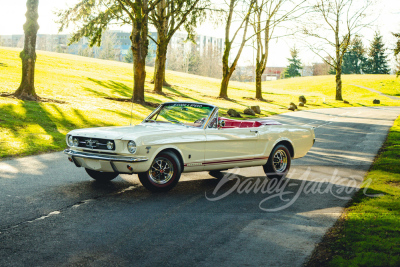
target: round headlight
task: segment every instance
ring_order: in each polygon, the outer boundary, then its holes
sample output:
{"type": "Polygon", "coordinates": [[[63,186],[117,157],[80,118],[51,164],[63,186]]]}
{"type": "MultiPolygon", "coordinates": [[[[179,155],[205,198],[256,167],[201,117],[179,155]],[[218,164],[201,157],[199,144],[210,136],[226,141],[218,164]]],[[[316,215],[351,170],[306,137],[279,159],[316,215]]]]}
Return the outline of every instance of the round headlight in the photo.
{"type": "Polygon", "coordinates": [[[73,146],[73,136],[69,135],[68,137],[67,135],[67,142],[68,146],[71,146],[69,147],[73,146]]]}
{"type": "Polygon", "coordinates": [[[137,148],[136,147],[136,143],[133,141],[129,141],[127,147],[129,152],[133,154],[135,153],[137,148]]]}
{"type": "Polygon", "coordinates": [[[108,141],[107,145],[107,149],[112,150],[114,147],[114,143],[110,141],[108,141]]]}
{"type": "Polygon", "coordinates": [[[79,139],[77,138],[73,138],[73,145],[76,147],[80,146],[79,145],[79,139]]]}

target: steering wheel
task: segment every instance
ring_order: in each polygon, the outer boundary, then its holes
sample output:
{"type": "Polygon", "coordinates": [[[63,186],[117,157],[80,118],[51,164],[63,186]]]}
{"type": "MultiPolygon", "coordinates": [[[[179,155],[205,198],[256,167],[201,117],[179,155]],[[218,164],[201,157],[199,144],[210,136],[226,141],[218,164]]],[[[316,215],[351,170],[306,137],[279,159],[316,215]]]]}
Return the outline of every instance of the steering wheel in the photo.
{"type": "Polygon", "coordinates": [[[202,118],[198,119],[195,121],[193,122],[195,123],[199,123],[203,124],[206,118],[202,118]]]}

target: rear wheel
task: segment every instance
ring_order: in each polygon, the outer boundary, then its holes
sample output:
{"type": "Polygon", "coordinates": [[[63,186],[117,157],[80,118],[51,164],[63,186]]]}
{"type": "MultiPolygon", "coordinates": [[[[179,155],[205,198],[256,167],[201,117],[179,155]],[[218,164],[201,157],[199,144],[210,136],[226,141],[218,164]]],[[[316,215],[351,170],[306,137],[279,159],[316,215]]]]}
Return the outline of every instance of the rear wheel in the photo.
{"type": "Polygon", "coordinates": [[[119,174],[114,172],[105,172],[97,171],[86,168],[85,169],[86,171],[89,176],[99,182],[108,182],[116,178],[119,174]]]}
{"type": "Polygon", "coordinates": [[[264,171],[268,177],[269,178],[275,178],[279,179],[284,178],[287,174],[290,168],[291,164],[291,156],[289,151],[286,146],[282,145],[277,145],[273,150],[267,162],[263,167],[264,171]]]}
{"type": "Polygon", "coordinates": [[[167,151],[168,152],[161,152],[154,160],[150,168],[147,172],[139,173],[138,175],[140,181],[144,187],[153,192],[165,192],[170,190],[175,187],[179,180],[181,175],[181,165],[179,160],[175,154],[167,151]]]}

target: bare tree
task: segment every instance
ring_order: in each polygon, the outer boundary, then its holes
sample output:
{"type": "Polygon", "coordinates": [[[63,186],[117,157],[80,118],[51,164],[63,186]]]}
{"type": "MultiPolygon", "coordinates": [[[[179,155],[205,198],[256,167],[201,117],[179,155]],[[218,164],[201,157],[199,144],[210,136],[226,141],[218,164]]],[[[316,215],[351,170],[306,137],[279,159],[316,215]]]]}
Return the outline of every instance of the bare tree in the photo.
{"type": "Polygon", "coordinates": [[[89,0],[79,0],[74,6],[63,11],[56,13],[59,19],[60,31],[69,27],[70,23],[78,27],[76,32],[74,32],[70,40],[70,43],[78,42],[83,36],[89,38],[91,47],[95,44],[100,45],[103,33],[109,25],[114,24],[131,26],[131,48],[133,56],[134,87],[133,90],[133,101],[140,103],[145,103],[144,92],[146,73],[145,66],[149,43],[148,38],[149,14],[157,5],[162,0],[89,0]]]}
{"type": "Polygon", "coordinates": [[[397,38],[396,42],[396,46],[394,50],[395,60],[396,60],[396,64],[395,68],[397,77],[399,77],[400,75],[400,33],[392,33],[395,38],[397,38]]]}
{"type": "Polygon", "coordinates": [[[225,46],[223,55],[222,60],[222,80],[221,84],[219,97],[224,98],[228,98],[228,87],[230,79],[236,67],[244,47],[249,38],[247,35],[248,28],[251,14],[254,10],[254,5],[257,0],[247,0],[243,1],[237,0],[229,0],[229,7],[225,23],[225,46]],[[242,31],[242,38],[239,44],[239,48],[234,59],[231,64],[229,61],[232,51],[233,44],[241,31],[242,31]],[[234,18],[239,19],[238,26],[236,29],[231,29],[236,27],[234,27],[233,22],[234,18]],[[233,35],[231,37],[231,30],[233,31],[233,35]]]}
{"type": "Polygon", "coordinates": [[[173,47],[169,47],[167,54],[168,62],[167,68],[170,70],[181,72],[187,72],[185,64],[185,60],[187,56],[187,54],[185,50],[183,49],[177,49],[173,47]]]}
{"type": "Polygon", "coordinates": [[[198,75],[209,77],[218,78],[220,79],[222,76],[222,70],[221,59],[222,55],[221,50],[217,48],[219,47],[213,46],[206,46],[202,51],[200,58],[198,70],[198,75]]]}
{"type": "Polygon", "coordinates": [[[328,75],[330,71],[331,67],[331,65],[327,63],[327,61],[322,62],[324,63],[313,63],[312,66],[312,72],[313,76],[328,75]]]}
{"type": "Polygon", "coordinates": [[[311,0],[313,4],[313,13],[314,17],[306,19],[312,22],[304,27],[303,33],[314,41],[309,44],[309,48],[325,62],[331,66],[336,73],[336,100],[343,100],[342,93],[342,78],[341,80],[342,70],[343,58],[350,44],[352,38],[363,28],[369,25],[371,22],[364,22],[366,15],[367,9],[373,4],[372,0],[357,1],[355,0],[311,0]]]}
{"type": "Polygon", "coordinates": [[[34,80],[36,57],[36,44],[37,34],[39,27],[37,20],[38,20],[38,8],[39,0],[27,0],[26,6],[27,6],[26,18],[26,22],[24,25],[25,38],[24,41],[24,48],[20,55],[22,62],[22,80],[20,86],[16,91],[14,95],[18,98],[26,100],[38,100],[39,98],[35,91],[34,80]]]}
{"type": "Polygon", "coordinates": [[[269,50],[269,44],[272,39],[280,37],[287,34],[293,34],[289,32],[285,34],[276,34],[276,29],[288,20],[293,20],[301,15],[295,12],[299,11],[302,5],[307,0],[256,0],[255,3],[254,12],[252,15],[251,24],[254,31],[256,40],[254,49],[256,49],[256,66],[255,71],[256,93],[256,98],[262,100],[262,85],[261,80],[268,60],[269,50]]]}
{"type": "Polygon", "coordinates": [[[119,46],[120,44],[115,33],[108,31],[106,31],[103,36],[102,39],[102,44],[101,49],[99,54],[99,58],[102,59],[111,60],[115,60],[117,52],[115,47],[119,46]]]}
{"type": "Polygon", "coordinates": [[[168,45],[171,39],[178,29],[180,29],[183,25],[189,34],[189,38],[193,37],[195,28],[198,22],[205,14],[205,8],[208,6],[209,0],[161,0],[150,14],[150,20],[157,31],[157,40],[154,40],[149,34],[149,38],[153,39],[157,46],[155,67],[153,80],[154,82],[154,92],[162,92],[163,85],[168,85],[165,81],[165,68],[168,45]]]}

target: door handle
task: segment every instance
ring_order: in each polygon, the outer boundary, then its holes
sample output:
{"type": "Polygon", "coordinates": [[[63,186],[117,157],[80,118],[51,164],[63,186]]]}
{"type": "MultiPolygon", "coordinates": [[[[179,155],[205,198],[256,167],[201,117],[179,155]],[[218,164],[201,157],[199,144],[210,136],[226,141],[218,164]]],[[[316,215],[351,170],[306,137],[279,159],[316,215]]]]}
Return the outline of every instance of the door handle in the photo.
{"type": "Polygon", "coordinates": [[[258,133],[258,130],[250,130],[250,132],[258,133]]]}

